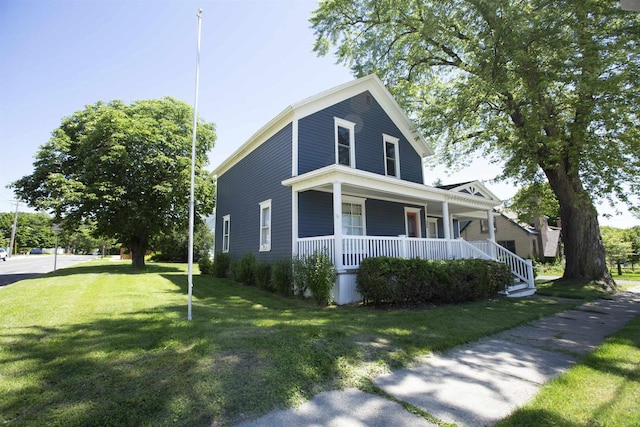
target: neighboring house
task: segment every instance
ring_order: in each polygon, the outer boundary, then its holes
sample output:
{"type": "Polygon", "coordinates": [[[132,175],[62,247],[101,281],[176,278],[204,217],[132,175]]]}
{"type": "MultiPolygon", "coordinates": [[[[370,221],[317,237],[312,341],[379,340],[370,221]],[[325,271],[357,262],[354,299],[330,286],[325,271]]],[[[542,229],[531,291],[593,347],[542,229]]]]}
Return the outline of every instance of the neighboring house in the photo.
{"type": "MultiPolygon", "coordinates": [[[[532,259],[536,256],[538,244],[537,242],[539,233],[531,226],[519,223],[504,212],[496,212],[493,217],[494,221],[494,230],[496,242],[510,251],[525,259],[532,259]]],[[[489,232],[486,218],[479,220],[475,220],[465,224],[461,229],[461,237],[469,241],[483,240],[489,238],[489,232]]]]}
{"type": "MultiPolygon", "coordinates": [[[[460,223],[491,216],[501,201],[479,182],[471,182],[451,188],[439,188],[425,185],[423,158],[432,155],[432,150],[378,78],[371,75],[334,88],[288,107],[256,133],[214,171],[217,178],[215,251],[230,254],[235,260],[250,252],[261,262],[325,250],[333,260],[338,273],[333,295],[339,305],[361,299],[355,288],[355,277],[360,261],[366,257],[383,255],[435,259],[474,257],[486,258],[500,250],[485,241],[475,246],[459,238],[460,223]]],[[[533,287],[532,272],[527,286],[533,287]]]]}

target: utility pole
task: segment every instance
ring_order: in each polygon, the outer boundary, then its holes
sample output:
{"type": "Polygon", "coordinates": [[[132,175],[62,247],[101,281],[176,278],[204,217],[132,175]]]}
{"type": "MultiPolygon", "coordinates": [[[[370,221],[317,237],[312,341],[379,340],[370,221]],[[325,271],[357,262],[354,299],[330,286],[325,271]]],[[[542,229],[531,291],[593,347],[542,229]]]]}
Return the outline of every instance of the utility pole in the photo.
{"type": "Polygon", "coordinates": [[[18,215],[19,201],[15,201],[16,205],[13,224],[12,229],[10,242],[9,253],[8,251],[9,257],[11,257],[14,251],[15,233],[16,235],[17,221],[18,215]]]}

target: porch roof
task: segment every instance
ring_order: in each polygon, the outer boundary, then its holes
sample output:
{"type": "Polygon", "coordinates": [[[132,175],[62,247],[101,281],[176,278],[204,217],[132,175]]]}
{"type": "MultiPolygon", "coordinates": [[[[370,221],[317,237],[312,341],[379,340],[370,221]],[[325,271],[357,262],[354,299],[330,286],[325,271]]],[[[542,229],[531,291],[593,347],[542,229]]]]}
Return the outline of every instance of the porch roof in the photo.
{"type": "Polygon", "coordinates": [[[477,181],[475,186],[483,188],[485,197],[452,190],[448,190],[398,179],[398,178],[381,175],[336,164],[333,164],[316,170],[284,180],[282,184],[289,187],[298,192],[313,190],[332,193],[333,189],[333,182],[340,182],[342,186],[342,194],[346,195],[392,201],[402,203],[421,206],[428,205],[428,214],[437,216],[442,214],[442,202],[447,201],[449,205],[449,214],[455,216],[473,218],[486,218],[486,212],[501,204],[500,200],[477,181]]]}

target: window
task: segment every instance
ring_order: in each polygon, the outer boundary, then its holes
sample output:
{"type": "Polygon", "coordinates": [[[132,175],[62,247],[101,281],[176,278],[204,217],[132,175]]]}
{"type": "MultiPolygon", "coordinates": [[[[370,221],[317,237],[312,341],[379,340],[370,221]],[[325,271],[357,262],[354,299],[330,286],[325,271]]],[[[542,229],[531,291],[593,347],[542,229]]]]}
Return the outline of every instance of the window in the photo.
{"type": "Polygon", "coordinates": [[[271,251],[271,199],[269,199],[260,203],[260,242],[259,251],[271,251]]]}
{"type": "Polygon", "coordinates": [[[385,159],[385,174],[389,176],[400,177],[399,158],[399,139],[385,134],[383,134],[383,138],[385,159]]]}
{"type": "Polygon", "coordinates": [[[355,123],[334,117],[335,129],[335,140],[336,148],[335,152],[336,158],[336,163],[339,164],[355,168],[355,123]]]}
{"type": "Polygon", "coordinates": [[[505,241],[498,241],[497,243],[509,251],[513,253],[517,252],[516,251],[515,241],[513,240],[507,240],[505,241]]]}
{"type": "Polygon", "coordinates": [[[230,215],[225,215],[223,218],[223,231],[222,235],[223,235],[222,247],[222,251],[223,253],[227,253],[229,252],[230,242],[230,215]]]}
{"type": "MultiPolygon", "coordinates": [[[[487,220],[485,219],[481,219],[480,222],[480,229],[481,233],[489,233],[489,230],[487,224],[487,220]]],[[[497,231],[496,223],[496,219],[494,216],[493,220],[494,226],[494,231],[497,231]]]]}
{"type": "Polygon", "coordinates": [[[438,222],[437,218],[428,218],[428,230],[427,228],[428,234],[427,238],[439,238],[438,231],[438,222]]]}
{"type": "Polygon", "coordinates": [[[342,210],[342,231],[344,235],[356,235],[361,236],[366,235],[365,222],[364,199],[347,199],[343,197],[342,210]]]}

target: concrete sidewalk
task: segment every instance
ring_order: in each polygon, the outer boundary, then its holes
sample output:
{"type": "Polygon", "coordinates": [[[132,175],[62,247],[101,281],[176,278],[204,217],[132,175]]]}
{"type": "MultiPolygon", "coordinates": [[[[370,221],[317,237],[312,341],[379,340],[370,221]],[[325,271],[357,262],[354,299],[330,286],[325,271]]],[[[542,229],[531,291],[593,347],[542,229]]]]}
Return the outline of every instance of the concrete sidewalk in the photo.
{"type": "MultiPolygon", "coordinates": [[[[400,401],[407,402],[444,421],[467,426],[490,425],[505,417],[531,399],[543,384],[569,368],[582,356],[592,351],[608,336],[614,333],[640,313],[640,294],[627,292],[618,294],[610,299],[594,301],[544,319],[488,337],[467,345],[457,347],[445,354],[428,356],[419,360],[411,367],[378,377],[373,381],[377,386],[400,401]]],[[[400,404],[354,389],[321,393],[297,408],[275,411],[257,420],[240,425],[244,427],[281,426],[385,426],[392,425],[415,426],[430,426],[435,425],[406,411],[400,404]]]]}

